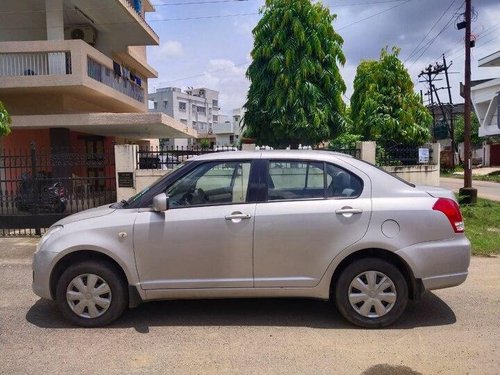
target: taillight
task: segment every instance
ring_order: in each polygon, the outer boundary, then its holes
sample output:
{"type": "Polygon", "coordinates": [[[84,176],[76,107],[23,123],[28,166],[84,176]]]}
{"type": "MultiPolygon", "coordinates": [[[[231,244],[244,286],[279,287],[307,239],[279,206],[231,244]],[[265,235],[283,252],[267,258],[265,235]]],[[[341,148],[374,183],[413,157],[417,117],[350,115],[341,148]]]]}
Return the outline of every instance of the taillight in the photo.
{"type": "Polygon", "coordinates": [[[462,216],[458,204],[454,200],[446,198],[439,198],[433,206],[433,210],[440,211],[445,214],[453,228],[456,233],[460,233],[464,232],[464,225],[462,216]]]}

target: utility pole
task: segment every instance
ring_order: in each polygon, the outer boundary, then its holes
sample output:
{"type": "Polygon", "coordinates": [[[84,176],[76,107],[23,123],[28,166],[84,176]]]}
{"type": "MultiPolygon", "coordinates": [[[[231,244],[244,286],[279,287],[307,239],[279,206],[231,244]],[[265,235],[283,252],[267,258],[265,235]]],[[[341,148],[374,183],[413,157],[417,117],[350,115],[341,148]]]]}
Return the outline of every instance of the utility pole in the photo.
{"type": "Polygon", "coordinates": [[[464,95],[465,102],[464,105],[464,187],[460,189],[459,194],[463,203],[475,203],[477,200],[477,189],[472,188],[471,134],[471,13],[472,9],[471,0],[465,0],[465,52],[464,95]]]}
{"type": "Polygon", "coordinates": [[[448,66],[446,60],[444,53],[443,55],[443,64],[445,71],[446,82],[448,93],[450,110],[450,135],[451,139],[452,157],[452,169],[456,168],[455,167],[455,155],[456,147],[455,140],[454,117],[454,107],[452,99],[451,91],[451,87],[449,81],[448,69],[452,65],[452,61],[448,66]]]}
{"type": "Polygon", "coordinates": [[[418,76],[418,78],[424,77],[425,81],[419,81],[422,82],[426,82],[429,88],[427,92],[428,97],[429,96],[430,100],[430,104],[432,111],[433,124],[432,125],[432,132],[433,142],[435,142],[435,131],[436,125],[435,116],[434,99],[432,87],[432,83],[435,78],[435,73],[431,65],[429,65],[426,69],[421,71],[421,72],[418,76]]]}

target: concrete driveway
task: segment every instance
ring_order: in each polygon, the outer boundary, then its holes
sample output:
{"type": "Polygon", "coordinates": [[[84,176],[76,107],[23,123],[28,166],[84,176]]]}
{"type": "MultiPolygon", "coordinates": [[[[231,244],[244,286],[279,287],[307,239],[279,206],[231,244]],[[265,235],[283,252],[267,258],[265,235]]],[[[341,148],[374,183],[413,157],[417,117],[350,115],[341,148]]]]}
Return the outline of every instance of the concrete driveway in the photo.
{"type": "Polygon", "coordinates": [[[63,320],[52,302],[38,299],[31,291],[31,277],[30,256],[33,251],[33,241],[0,239],[0,374],[189,374],[193,373],[312,374],[500,374],[500,258],[472,258],[470,278],[460,287],[428,293],[418,305],[411,303],[400,322],[389,329],[379,330],[358,329],[346,323],[327,302],[307,300],[246,300],[157,302],[146,304],[128,312],[124,317],[109,327],[100,329],[87,329],[72,327],[63,320]]]}

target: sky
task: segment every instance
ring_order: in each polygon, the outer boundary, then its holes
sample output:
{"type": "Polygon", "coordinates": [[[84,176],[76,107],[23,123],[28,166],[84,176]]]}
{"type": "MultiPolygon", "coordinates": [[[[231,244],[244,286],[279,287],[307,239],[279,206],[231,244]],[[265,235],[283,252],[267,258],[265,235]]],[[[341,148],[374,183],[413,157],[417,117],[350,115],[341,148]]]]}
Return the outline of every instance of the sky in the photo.
{"type": "MultiPolygon", "coordinates": [[[[214,89],[220,92],[219,100],[223,113],[231,113],[232,109],[240,107],[245,103],[249,82],[245,77],[253,44],[252,30],[260,19],[259,11],[265,0],[151,0],[157,12],[147,14],[147,20],[160,37],[160,46],[148,47],[148,58],[151,65],[157,69],[159,77],[149,81],[149,91],[153,92],[156,88],[174,86],[185,89],[190,86],[214,89]]],[[[417,91],[426,89],[423,83],[419,83],[418,75],[425,67],[438,61],[442,63],[442,53],[452,65],[450,78],[454,103],[463,102],[459,94],[459,85],[464,76],[464,30],[457,30],[455,26],[464,10],[464,0],[323,0],[322,3],[338,16],[332,27],[344,38],[343,48],[347,63],[340,69],[347,88],[344,98],[347,104],[352,93],[352,84],[358,64],[363,60],[379,58],[381,48],[396,46],[401,49],[400,57],[405,63],[417,91]]],[[[477,45],[472,50],[472,80],[500,77],[500,68],[478,68],[478,59],[500,50],[500,0],[472,0],[474,11],[472,30],[477,45]]],[[[445,90],[439,92],[443,101],[448,102],[445,90]]],[[[435,83],[437,87],[445,84],[445,80],[435,83]]]]}

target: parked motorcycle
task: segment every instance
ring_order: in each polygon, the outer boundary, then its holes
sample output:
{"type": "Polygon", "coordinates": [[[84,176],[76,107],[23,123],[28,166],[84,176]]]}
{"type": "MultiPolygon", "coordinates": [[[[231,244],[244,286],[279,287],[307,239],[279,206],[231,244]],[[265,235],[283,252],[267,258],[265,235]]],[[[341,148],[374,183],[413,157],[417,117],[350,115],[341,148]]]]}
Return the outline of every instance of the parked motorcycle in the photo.
{"type": "Polygon", "coordinates": [[[66,189],[61,182],[54,182],[47,173],[41,172],[37,174],[34,180],[30,174],[23,174],[20,180],[15,201],[16,208],[20,211],[27,212],[32,212],[36,210],[39,212],[62,213],[66,210],[66,206],[68,201],[66,189]]]}

